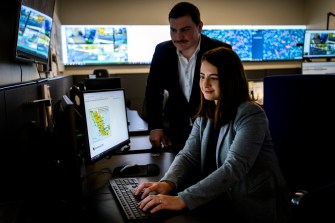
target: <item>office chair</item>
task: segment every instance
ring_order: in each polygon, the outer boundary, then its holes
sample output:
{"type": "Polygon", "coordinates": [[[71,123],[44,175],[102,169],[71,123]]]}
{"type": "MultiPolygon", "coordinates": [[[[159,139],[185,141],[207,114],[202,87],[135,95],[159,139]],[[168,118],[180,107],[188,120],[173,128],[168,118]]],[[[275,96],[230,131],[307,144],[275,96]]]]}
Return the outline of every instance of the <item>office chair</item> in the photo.
{"type": "Polygon", "coordinates": [[[94,75],[95,73],[96,77],[96,78],[107,77],[109,77],[109,74],[107,69],[95,69],[93,72],[94,75]]]}
{"type": "Polygon", "coordinates": [[[273,139],[274,147],[276,152],[284,175],[291,191],[292,199],[291,201],[293,210],[292,215],[291,222],[304,222],[312,220],[319,222],[323,219],[335,219],[332,211],[335,211],[335,156],[333,155],[335,148],[335,131],[330,129],[335,127],[335,75],[282,75],[277,76],[269,76],[264,78],[264,109],[268,117],[270,130],[273,139]]]}

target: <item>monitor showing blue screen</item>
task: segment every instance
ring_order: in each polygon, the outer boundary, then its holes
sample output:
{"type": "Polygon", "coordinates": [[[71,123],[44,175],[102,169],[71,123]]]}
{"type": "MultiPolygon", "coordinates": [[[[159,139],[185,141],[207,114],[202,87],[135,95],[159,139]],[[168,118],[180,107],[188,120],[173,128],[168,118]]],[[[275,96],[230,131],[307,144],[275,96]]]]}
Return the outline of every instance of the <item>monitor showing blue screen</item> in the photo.
{"type": "Polygon", "coordinates": [[[215,39],[231,44],[234,50],[240,57],[242,61],[277,61],[298,60],[302,60],[303,48],[302,49],[304,38],[305,26],[300,25],[296,26],[290,26],[285,26],[231,26],[205,26],[203,30],[203,34],[215,39]]]}

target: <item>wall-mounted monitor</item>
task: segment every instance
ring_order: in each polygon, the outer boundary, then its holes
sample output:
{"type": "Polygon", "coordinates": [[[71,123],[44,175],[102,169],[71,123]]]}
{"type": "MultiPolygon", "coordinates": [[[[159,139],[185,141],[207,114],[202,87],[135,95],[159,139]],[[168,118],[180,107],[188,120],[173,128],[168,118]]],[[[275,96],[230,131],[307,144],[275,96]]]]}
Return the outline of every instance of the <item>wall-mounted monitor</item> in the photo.
{"type": "Polygon", "coordinates": [[[217,39],[230,44],[235,52],[238,54],[242,61],[283,61],[302,60],[304,35],[306,26],[302,25],[275,25],[271,26],[261,25],[253,25],[249,26],[204,26],[203,33],[204,34],[212,38],[217,39]]]}
{"type": "MultiPolygon", "coordinates": [[[[141,64],[150,65],[156,44],[171,39],[170,34],[170,27],[167,25],[123,25],[117,26],[97,25],[62,25],[62,57],[64,65],[71,66],[94,65],[137,65],[141,64]]],[[[305,25],[244,26],[222,25],[213,26],[209,25],[204,25],[202,33],[208,36],[230,44],[243,61],[273,61],[302,60],[305,25]]]]}
{"type": "Polygon", "coordinates": [[[22,0],[19,6],[19,13],[15,34],[16,39],[15,44],[15,59],[22,61],[29,62],[44,64],[48,64],[51,35],[55,0],[22,0]]]}
{"type": "Polygon", "coordinates": [[[168,26],[160,25],[62,25],[61,29],[62,37],[62,56],[63,64],[69,66],[100,65],[143,65],[141,64],[147,65],[151,63],[151,61],[155,46],[160,42],[170,39],[169,28],[168,26]]]}
{"type": "Polygon", "coordinates": [[[329,58],[334,58],[335,56],[335,30],[306,30],[305,34],[304,43],[304,52],[303,57],[306,59],[329,58]]]}
{"type": "Polygon", "coordinates": [[[84,108],[84,116],[85,128],[84,133],[85,141],[84,152],[87,163],[91,163],[110,155],[114,151],[119,150],[130,143],[127,114],[126,109],[124,89],[111,89],[107,90],[82,91],[81,102],[84,108]]]}

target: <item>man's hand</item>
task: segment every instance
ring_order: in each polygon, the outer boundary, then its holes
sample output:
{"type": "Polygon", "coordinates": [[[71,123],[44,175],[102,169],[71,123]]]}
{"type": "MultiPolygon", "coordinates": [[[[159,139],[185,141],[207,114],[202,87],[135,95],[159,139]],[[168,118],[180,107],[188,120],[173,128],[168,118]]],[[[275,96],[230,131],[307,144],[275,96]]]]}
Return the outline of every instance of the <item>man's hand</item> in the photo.
{"type": "Polygon", "coordinates": [[[163,130],[161,129],[155,129],[151,131],[150,130],[150,135],[149,139],[153,147],[159,147],[159,148],[163,146],[163,147],[167,147],[171,144],[170,143],[168,139],[164,134],[163,130]]]}

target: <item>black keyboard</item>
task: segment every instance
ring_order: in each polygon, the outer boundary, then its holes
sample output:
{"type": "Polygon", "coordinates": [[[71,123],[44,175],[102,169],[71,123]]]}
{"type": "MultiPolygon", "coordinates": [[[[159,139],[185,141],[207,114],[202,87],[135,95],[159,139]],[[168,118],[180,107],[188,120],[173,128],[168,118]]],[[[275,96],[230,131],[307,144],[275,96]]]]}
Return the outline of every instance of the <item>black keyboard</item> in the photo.
{"type": "Polygon", "coordinates": [[[163,217],[163,216],[160,211],[152,215],[151,213],[142,211],[138,206],[138,203],[141,199],[136,197],[133,193],[135,189],[138,185],[139,183],[137,178],[114,178],[109,180],[110,185],[113,192],[116,198],[117,203],[118,203],[122,210],[121,210],[126,218],[127,221],[141,220],[145,220],[146,221],[151,219],[155,219],[158,217],[163,217]]]}

